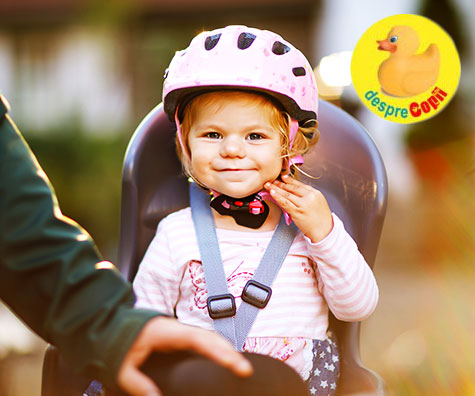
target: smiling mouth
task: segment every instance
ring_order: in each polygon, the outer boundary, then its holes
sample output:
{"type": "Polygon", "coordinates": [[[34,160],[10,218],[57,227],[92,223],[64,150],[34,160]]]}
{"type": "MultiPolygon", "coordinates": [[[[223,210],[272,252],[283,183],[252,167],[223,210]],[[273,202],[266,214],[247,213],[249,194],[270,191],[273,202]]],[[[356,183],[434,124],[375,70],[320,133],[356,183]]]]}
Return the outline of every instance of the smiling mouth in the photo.
{"type": "Polygon", "coordinates": [[[237,169],[225,168],[226,169],[221,169],[218,171],[223,172],[239,172],[250,171],[253,169],[240,169],[242,168],[237,169]]]}

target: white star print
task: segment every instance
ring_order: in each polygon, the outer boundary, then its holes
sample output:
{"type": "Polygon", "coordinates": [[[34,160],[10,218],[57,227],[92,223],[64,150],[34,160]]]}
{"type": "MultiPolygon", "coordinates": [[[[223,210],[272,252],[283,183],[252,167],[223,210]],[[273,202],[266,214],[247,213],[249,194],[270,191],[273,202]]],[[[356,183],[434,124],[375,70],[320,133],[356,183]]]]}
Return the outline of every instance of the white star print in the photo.
{"type": "Polygon", "coordinates": [[[314,372],[315,376],[319,376],[321,372],[317,367],[314,372]]]}
{"type": "Polygon", "coordinates": [[[328,386],[327,381],[321,381],[320,386],[320,387],[325,388],[329,387],[328,386]]]}
{"type": "Polygon", "coordinates": [[[336,355],[332,355],[332,358],[333,362],[338,362],[339,361],[339,357],[336,355]]]}
{"type": "Polygon", "coordinates": [[[336,383],[331,383],[330,386],[331,389],[336,389],[336,383]]]}
{"type": "Polygon", "coordinates": [[[310,393],[313,395],[315,395],[317,390],[313,387],[310,389],[310,393]]]}
{"type": "Polygon", "coordinates": [[[328,353],[331,353],[331,349],[329,345],[326,349],[328,353]]]}
{"type": "Polygon", "coordinates": [[[325,356],[326,355],[324,351],[322,351],[319,356],[319,357],[323,359],[325,356]]]}
{"type": "Polygon", "coordinates": [[[332,364],[330,365],[327,366],[329,367],[325,367],[330,371],[333,372],[335,370],[335,366],[332,364]]]}

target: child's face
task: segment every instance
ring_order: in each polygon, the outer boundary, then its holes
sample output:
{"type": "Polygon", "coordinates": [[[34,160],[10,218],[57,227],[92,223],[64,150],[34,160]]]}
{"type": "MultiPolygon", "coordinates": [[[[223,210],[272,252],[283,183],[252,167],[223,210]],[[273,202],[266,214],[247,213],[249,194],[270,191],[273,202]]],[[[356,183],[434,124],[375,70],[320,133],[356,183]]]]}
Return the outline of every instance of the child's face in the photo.
{"type": "Polygon", "coordinates": [[[265,182],[275,180],[282,171],[281,138],[279,132],[273,129],[270,123],[271,111],[255,104],[250,101],[247,94],[236,96],[223,95],[222,99],[213,103],[206,103],[196,109],[194,120],[188,138],[191,157],[191,169],[194,177],[205,186],[217,192],[237,198],[241,198],[262,190],[265,182]]]}

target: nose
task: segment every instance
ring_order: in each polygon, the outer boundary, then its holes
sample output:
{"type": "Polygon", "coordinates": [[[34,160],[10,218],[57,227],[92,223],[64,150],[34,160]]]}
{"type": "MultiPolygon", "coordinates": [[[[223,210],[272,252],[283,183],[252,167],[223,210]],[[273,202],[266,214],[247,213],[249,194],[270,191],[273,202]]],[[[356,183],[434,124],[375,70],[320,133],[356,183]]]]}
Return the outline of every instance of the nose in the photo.
{"type": "Polygon", "coordinates": [[[239,157],[241,158],[245,156],[245,152],[244,143],[240,137],[236,136],[227,136],[222,140],[220,150],[220,155],[223,157],[239,157]]]}

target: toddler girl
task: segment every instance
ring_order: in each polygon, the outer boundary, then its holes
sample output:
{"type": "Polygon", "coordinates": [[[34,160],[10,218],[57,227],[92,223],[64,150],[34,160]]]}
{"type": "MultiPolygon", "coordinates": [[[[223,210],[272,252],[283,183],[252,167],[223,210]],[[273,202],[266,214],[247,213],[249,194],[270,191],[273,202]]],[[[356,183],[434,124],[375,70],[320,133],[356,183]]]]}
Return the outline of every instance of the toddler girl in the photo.
{"type": "Polygon", "coordinates": [[[229,26],[225,28],[199,34],[184,51],[177,52],[167,71],[163,92],[164,109],[177,126],[177,150],[185,172],[207,195],[201,196],[210,213],[212,229],[199,228],[193,206],[174,213],[162,220],[139,268],[134,284],[138,307],[155,309],[175,316],[183,323],[221,331],[241,350],[269,355],[286,362],[301,374],[313,395],[335,395],[339,371],[339,357],[336,343],[328,332],[328,309],[339,319],[345,321],[361,321],[372,313],[378,301],[378,289],[372,272],[337,216],[332,214],[323,193],[297,180],[298,167],[303,161],[302,155],[318,140],[317,121],[317,89],[311,67],[301,52],[275,33],[241,26],[229,26]],[[258,267],[274,264],[259,264],[269,245],[272,253],[286,243],[270,242],[276,234],[291,234],[281,265],[266,283],[255,281],[258,267]],[[219,267],[206,267],[204,255],[211,248],[209,235],[217,235],[219,267]],[[253,320],[245,319],[248,329],[241,333],[241,341],[228,335],[243,324],[239,315],[242,306],[258,313],[253,320]],[[211,278],[224,271],[223,279],[227,293],[217,296],[211,294],[211,278]]]}

